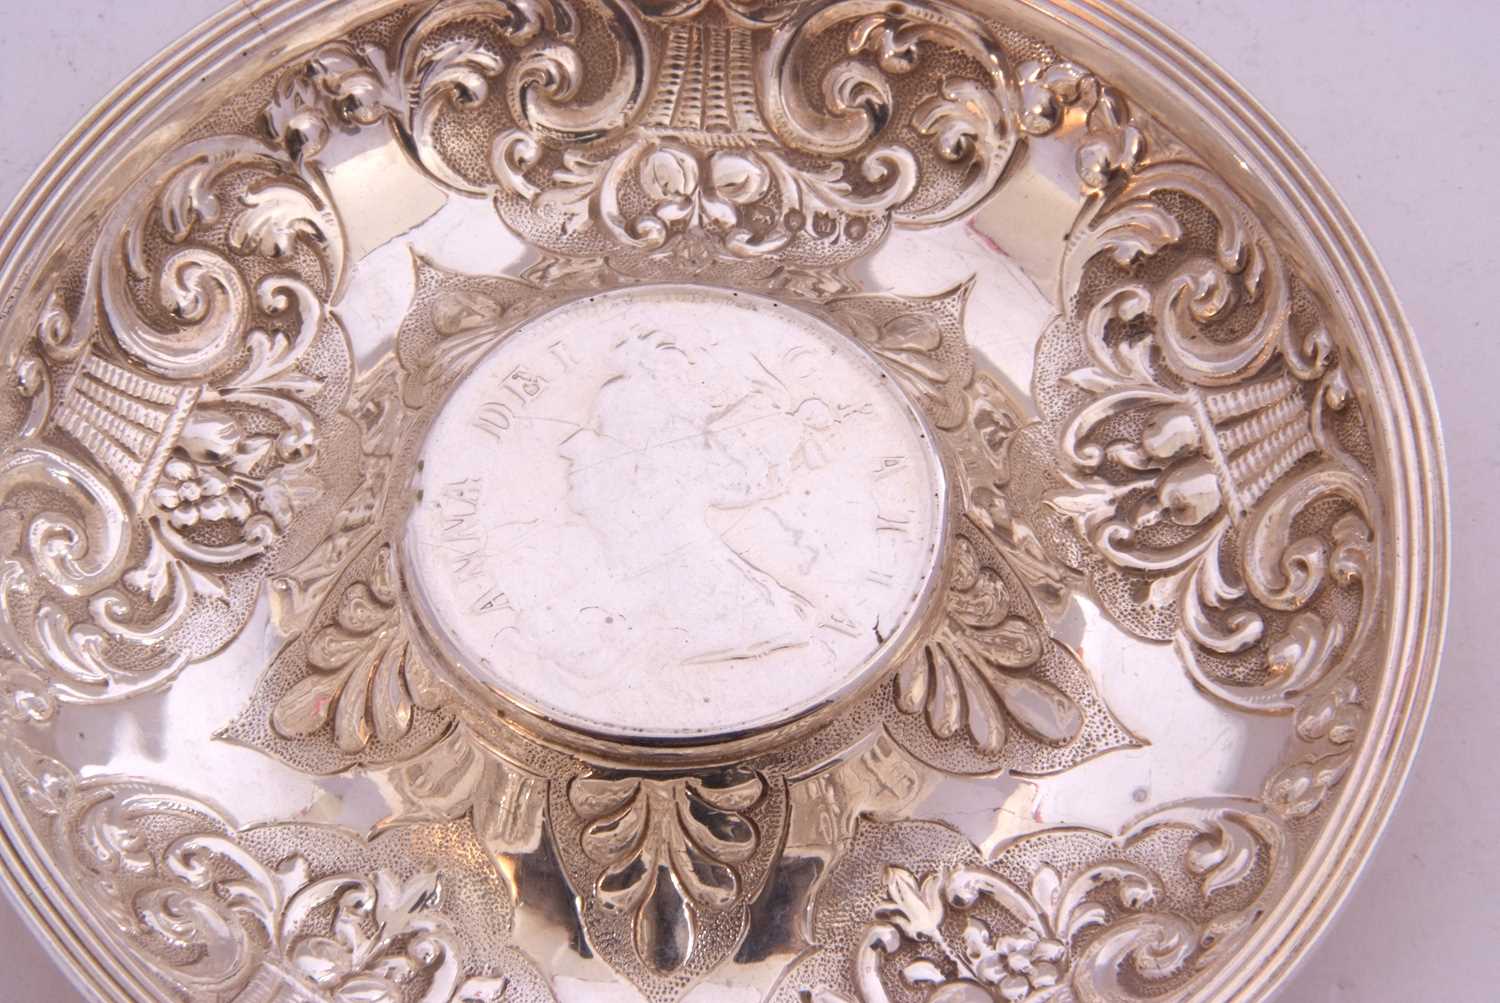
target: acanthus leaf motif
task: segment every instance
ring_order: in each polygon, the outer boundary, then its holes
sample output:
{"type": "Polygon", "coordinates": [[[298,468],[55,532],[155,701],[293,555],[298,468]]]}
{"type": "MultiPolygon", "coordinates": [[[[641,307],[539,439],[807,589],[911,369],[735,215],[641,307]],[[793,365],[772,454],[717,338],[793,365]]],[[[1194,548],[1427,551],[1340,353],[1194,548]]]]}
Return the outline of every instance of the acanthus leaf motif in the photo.
{"type": "Polygon", "coordinates": [[[1067,695],[1049,684],[1024,673],[1040,660],[1045,642],[1035,624],[1011,613],[1002,580],[993,570],[981,566],[973,543],[967,536],[959,535],[953,540],[953,567],[943,621],[919,650],[900,667],[896,676],[897,704],[904,713],[924,713],[933,732],[941,738],[951,737],[963,727],[984,753],[1000,753],[1007,741],[1007,720],[1012,720],[1046,743],[1065,744],[1073,740],[1082,728],[1083,714],[1067,695]]]}
{"type": "MultiPolygon", "coordinates": [[[[182,427],[146,497],[123,498],[108,476],[25,452],[4,470],[16,486],[61,485],[95,510],[34,526],[4,569],[6,616],[46,588],[65,598],[39,607],[37,635],[0,666],[1,712],[46,721],[56,700],[120,696],[171,677],[178,660],[122,686],[101,651],[122,638],[158,647],[195,598],[227,602],[230,574],[272,549],[298,513],[318,500],[316,399],[322,382],[303,361],[343,270],[337,222],[307,167],[335,130],[390,122],[427,170],[447,186],[559,212],[567,239],[599,234],[683,272],[766,258],[799,242],[836,257],[869,249],[888,225],[951,219],[987,194],[1009,158],[1010,96],[967,68],[900,115],[902,84],[967,23],[924,3],[862,19],[823,81],[828,122],[816,123],[826,159],[782,156],[772,135],[808,109],[799,107],[735,150],[634,118],[633,95],[570,124],[550,102],[572,99],[580,76],[570,7],[545,1],[497,5],[490,21],[510,43],[556,40],[521,57],[505,89],[516,130],[495,140],[494,183],[458,172],[440,156],[442,116],[478,107],[507,68],[497,49],[438,4],[396,51],[330,48],[285,82],[267,120],[280,148],[195,149],[163,176],[154,211],[173,244],[223,221],[229,250],[289,262],[305,248],[321,258],[323,276],[274,275],[252,283],[225,257],[194,246],[171,252],[153,277],[141,237],[111,234],[108,316],[126,332],[125,356],[198,391],[177,401],[182,427]],[[888,137],[898,117],[961,171],[957,199],[919,205],[916,157],[888,137]],[[289,159],[297,181],[256,186],[233,202],[218,190],[226,171],[289,159]],[[119,555],[140,552],[121,518],[149,508],[144,561],[126,570],[119,555]],[[142,312],[126,282],[153,292],[170,325],[122,323],[142,312]],[[293,305],[302,313],[301,333],[253,328],[253,315],[282,316],[293,305]],[[112,576],[165,615],[143,626],[112,576]],[[251,360],[228,375],[229,347],[244,345],[251,360]]],[[[1157,285],[1121,288],[1089,336],[1091,359],[1062,378],[1076,392],[1099,399],[1065,445],[1078,479],[1049,499],[1099,551],[1144,574],[1146,603],[1180,617],[1184,638],[1206,651],[1235,655],[1264,642],[1269,683],[1248,693],[1189,666],[1209,691],[1255,709],[1296,710],[1297,733],[1318,755],[1268,782],[1266,800],[1291,818],[1313,812],[1346,767],[1362,721],[1359,693],[1329,665],[1365,635],[1309,608],[1328,583],[1369,588],[1378,581],[1377,514],[1362,478],[1324,437],[1323,424],[1353,396],[1324,332],[1293,336],[1274,247],[1232,206],[1217,253],[1157,285]],[[1225,347],[1219,323],[1239,306],[1259,304],[1268,315],[1253,344],[1225,347]],[[1216,470],[1202,413],[1239,437],[1243,469],[1216,470]],[[1309,460],[1266,458],[1289,437],[1300,445],[1304,419],[1316,445],[1333,460],[1302,481],[1309,460]],[[1329,498],[1353,504],[1325,533],[1302,537],[1301,514],[1329,498]],[[1095,430],[1139,410],[1152,412],[1139,442],[1095,430]],[[1165,553],[1150,553],[1162,531],[1182,532],[1165,553]],[[1272,445],[1252,456],[1255,435],[1272,445]]],[[[850,327],[914,393],[940,430],[983,441],[991,454],[960,477],[965,519],[941,632],[896,677],[899,709],[998,758],[1013,725],[1041,741],[1066,746],[1084,729],[1080,698],[1031,672],[1051,644],[1023,593],[1062,585],[1021,514],[1004,511],[998,463],[1015,422],[988,405],[967,354],[953,355],[941,309],[874,315],[851,310],[850,327]]],[[[764,844],[751,814],[776,781],[757,776],[728,783],[603,775],[579,778],[567,793],[585,825],[581,848],[604,869],[592,892],[610,908],[631,913],[637,956],[674,972],[688,959],[675,918],[744,904],[739,870],[764,844]]],[[[912,960],[901,976],[941,1000],[1066,1000],[1060,966],[1080,932],[1108,925],[1117,913],[1088,894],[1115,881],[1125,912],[1151,906],[1152,879],[1111,863],[1076,877],[1043,865],[1027,883],[998,878],[984,892],[1024,925],[1015,935],[970,914],[958,939],[945,927],[988,876],[923,875],[892,869],[885,929],[868,941],[888,952],[898,935],[945,947],[943,958],[912,960]]],[[[369,579],[345,584],[339,576],[374,537],[383,482],[354,494],[286,620],[297,637],[329,589],[343,583],[333,615],[306,639],[312,674],[285,693],[273,719],[284,736],[326,730],[346,754],[405,735],[427,692],[424,667],[393,617],[388,550],[369,579]]],[[[1081,222],[1071,264],[1079,275],[1096,260],[1133,272],[1188,237],[1161,196],[1203,198],[1216,191],[1189,167],[1154,174],[1121,100],[1076,66],[1021,67],[1022,129],[1037,136],[1056,126],[1062,106],[1087,105],[1091,140],[1079,149],[1079,173],[1101,211],[1081,222]]],[[[431,944],[405,958],[382,931],[444,907],[434,874],[357,876],[341,888],[329,928],[298,943],[293,964],[301,976],[339,999],[394,999],[431,944]]],[[[757,0],[690,0],[645,11],[677,27],[718,15],[773,48],[806,44],[860,5],[832,4],[807,22],[757,0]]],[[[1177,973],[1206,932],[1174,918],[1148,917],[1092,947],[1076,968],[1106,981],[1127,957],[1154,975],[1177,973]]],[[[1251,830],[1217,829],[1194,842],[1189,863],[1209,896],[1245,880],[1259,859],[1251,830]]],[[[87,358],[62,304],[48,304],[20,386],[48,414],[41,359],[87,358]]],[[[454,753],[462,781],[443,810],[526,788],[530,779],[454,753]]],[[[221,911],[185,904],[170,893],[148,921],[163,938],[226,930],[221,911]]],[[[389,461],[400,405],[358,399],[365,455],[389,461]]],[[[270,878],[288,901],[313,881],[307,860],[286,858],[270,878]]],[[[99,837],[126,869],[150,865],[129,832],[99,837]]],[[[273,932],[275,903],[214,887],[273,932]]],[[[453,1000],[498,996],[504,980],[475,978],[454,990],[453,1000]]],[[[33,783],[36,804],[56,807],[58,786],[45,776],[33,783]]],[[[450,341],[480,351],[503,324],[450,341]]],[[[604,260],[563,256],[548,262],[559,274],[604,260]]],[[[190,853],[176,867],[201,874],[190,853]]]]}
{"type": "Polygon", "coordinates": [[[716,912],[743,905],[745,891],[737,869],[758,851],[761,835],[748,813],[766,796],[767,784],[761,776],[751,773],[702,778],[690,777],[667,780],[630,776],[618,778],[585,776],[574,779],[568,787],[569,803],[585,825],[581,836],[584,853],[603,869],[591,891],[603,908],[630,918],[637,955],[657,973],[670,973],[687,962],[701,912],[716,912]]]}
{"type": "MultiPolygon", "coordinates": [[[[1055,864],[1046,849],[1070,839],[1060,831],[1024,837],[987,860],[915,872],[899,865],[887,865],[879,882],[885,897],[872,909],[855,957],[852,982],[860,1003],[884,1003],[909,998],[903,987],[922,989],[924,999],[949,1003],[1093,1003],[1157,1000],[1175,1003],[1194,998],[1215,958],[1243,943],[1290,882],[1296,863],[1287,824],[1275,813],[1244,799],[1212,799],[1179,804],[1149,814],[1113,838],[1073,829],[1071,838],[1086,841],[1091,862],[1081,867],[1055,864]],[[1189,906],[1177,891],[1184,879],[1200,883],[1200,898],[1189,906]],[[1183,846],[1181,836],[1193,836],[1179,861],[1161,860],[1162,845],[1183,846]]],[[[851,998],[831,990],[806,990],[804,997],[823,1003],[851,1003],[851,998]]]]}
{"type": "Polygon", "coordinates": [[[489,158],[498,208],[511,226],[559,254],[605,257],[628,273],[650,276],[665,270],[780,278],[786,269],[825,271],[868,250],[892,224],[927,225],[958,218],[993,190],[1020,137],[1009,124],[1011,94],[1000,55],[986,25],[946,5],[924,5],[910,13],[868,14],[859,4],[835,4],[815,16],[783,5],[750,2],[648,5],[640,12],[649,26],[625,17],[616,28],[626,35],[662,32],[663,55],[654,86],[636,71],[640,38],[625,37],[615,48],[611,68],[582,62],[569,35],[548,51],[543,68],[522,63],[510,71],[511,88],[532,77],[545,84],[548,97],[532,105],[512,100],[511,127],[497,132],[489,158]],[[783,68],[808,47],[842,37],[845,56],[807,81],[783,68]],[[579,91],[583,77],[612,71],[613,80],[596,106],[559,113],[552,98],[579,91]],[[813,111],[804,87],[817,86],[832,115],[813,111]],[[965,70],[961,79],[936,72],[941,58],[955,59],[965,70]],[[759,59],[772,69],[768,80],[754,70],[759,59]],[[935,177],[924,187],[923,161],[935,177]],[[932,156],[915,152],[931,142],[932,156]]]}
{"type": "Polygon", "coordinates": [[[378,547],[366,579],[348,584],[340,595],[332,621],[313,633],[307,644],[307,661],[314,672],[295,684],[279,699],[271,715],[272,725],[286,738],[303,738],[332,724],[335,743],[343,753],[358,753],[375,738],[388,743],[404,737],[410,729],[414,708],[436,709],[426,667],[408,638],[395,587],[394,554],[388,544],[378,547]]]}
{"type": "MultiPolygon", "coordinates": [[[[940,599],[943,611],[914,652],[899,667],[893,679],[895,710],[921,719],[940,745],[921,755],[928,760],[937,755],[944,769],[994,769],[1004,762],[1045,771],[1098,750],[1078,741],[1091,720],[1105,747],[1131,741],[1092,693],[1087,674],[1069,652],[1052,642],[1039,606],[1055,610],[1065,605],[1070,576],[1045,550],[1023,517],[1006,503],[1009,449],[1019,423],[1002,390],[987,375],[977,372],[965,335],[965,307],[973,285],[972,280],[930,297],[867,294],[833,299],[827,306],[834,320],[867,346],[906,388],[937,429],[937,437],[958,473],[959,522],[948,543],[949,579],[940,599]],[[1023,742],[1033,749],[1018,761],[1016,750],[1023,742]]],[[[900,739],[911,748],[914,738],[900,739]]]]}
{"type": "Polygon", "coordinates": [[[1369,588],[1372,548],[1361,541],[1347,576],[1329,575],[1330,538],[1368,541],[1379,514],[1378,492],[1362,462],[1348,455],[1330,428],[1340,412],[1351,413],[1349,383],[1326,330],[1292,314],[1292,277],[1271,237],[1234,193],[1202,167],[1179,160],[1150,161],[1140,132],[1131,132],[1123,99],[1076,75],[1063,74],[1047,85],[1038,69],[1032,83],[1061,102],[1091,102],[1090,129],[1133,150],[1105,182],[1081,159],[1080,180],[1097,191],[1085,206],[1064,258],[1060,299],[1068,311],[1038,353],[1061,352],[1074,361],[1059,374],[1067,406],[1051,405],[1043,420],[1056,437],[1061,483],[1047,494],[1046,503],[1068,522],[1098,566],[1133,583],[1129,608],[1114,611],[1127,621],[1163,624],[1162,639],[1175,635],[1189,673],[1204,690],[1234,705],[1261,711],[1291,712],[1303,696],[1338,676],[1370,635],[1372,597],[1362,596],[1351,621],[1338,623],[1321,597],[1332,586],[1369,588]],[[1199,250],[1177,207],[1186,202],[1205,208],[1219,223],[1213,243],[1199,250]],[[1338,499],[1348,508],[1318,535],[1298,536],[1292,523],[1338,499]],[[1109,276],[1088,298],[1081,298],[1086,273],[1109,276]],[[1242,665],[1232,683],[1222,665],[1242,665]],[[1145,262],[1153,266],[1151,282],[1141,278],[1145,262]]]}
{"type": "Polygon", "coordinates": [[[166,990],[183,998],[225,1000],[259,993],[269,986],[339,1003],[499,1003],[509,981],[491,969],[492,960],[475,956],[463,926],[479,918],[459,915],[446,892],[448,881],[488,883],[496,897],[480,921],[503,923],[508,919],[494,878],[472,864],[477,847],[437,858],[427,841],[435,839],[453,849],[473,839],[455,826],[437,824],[425,832],[385,834],[399,863],[394,865],[350,831],[325,829],[337,867],[285,849],[281,829],[295,838],[296,822],[239,830],[214,807],[167,787],[107,774],[83,778],[9,737],[0,748],[7,777],[34,777],[26,788],[26,808],[39,819],[57,850],[57,864],[69,873],[107,934],[150,961],[166,990]]]}

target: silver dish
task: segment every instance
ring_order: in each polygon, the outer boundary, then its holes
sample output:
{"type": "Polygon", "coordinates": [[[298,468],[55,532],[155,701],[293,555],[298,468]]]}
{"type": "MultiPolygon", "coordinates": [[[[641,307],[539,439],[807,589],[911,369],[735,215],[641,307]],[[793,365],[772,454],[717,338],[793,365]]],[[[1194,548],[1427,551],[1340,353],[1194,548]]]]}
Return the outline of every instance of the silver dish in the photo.
{"type": "Polygon", "coordinates": [[[1405,775],[1432,691],[1444,603],[1447,516],[1435,413],[1409,332],[1371,255],[1325,185],[1248,99],[1176,38],[1131,10],[1090,0],[639,0],[273,0],[230,10],[166,52],[74,131],[0,227],[0,341],[14,384],[0,399],[0,818],[8,886],[80,985],[104,1000],[930,1003],[1245,1000],[1269,993],[1319,934],[1367,856],[1405,775]]]}

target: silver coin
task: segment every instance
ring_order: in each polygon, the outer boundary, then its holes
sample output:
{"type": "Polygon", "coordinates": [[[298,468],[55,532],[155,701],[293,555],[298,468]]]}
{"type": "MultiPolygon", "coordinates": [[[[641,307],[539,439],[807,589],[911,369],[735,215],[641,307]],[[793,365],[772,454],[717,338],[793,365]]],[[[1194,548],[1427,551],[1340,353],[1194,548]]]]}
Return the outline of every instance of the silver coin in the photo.
{"type": "Polygon", "coordinates": [[[654,287],[586,298],[520,327],[470,372],[434,418],[421,453],[421,495],[406,529],[407,582],[461,662],[498,690],[547,717],[617,737],[702,740],[772,727],[860,687],[902,644],[936,570],[946,501],[941,466],[923,421],[896,384],[856,343],[801,311],[761,297],[685,287],[654,287]]]}

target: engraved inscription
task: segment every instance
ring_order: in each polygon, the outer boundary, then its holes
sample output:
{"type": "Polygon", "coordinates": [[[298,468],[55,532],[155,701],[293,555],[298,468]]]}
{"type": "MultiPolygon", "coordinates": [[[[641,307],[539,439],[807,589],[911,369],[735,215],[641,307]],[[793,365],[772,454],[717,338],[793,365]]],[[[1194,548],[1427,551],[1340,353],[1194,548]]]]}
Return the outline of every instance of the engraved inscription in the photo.
{"type": "Polygon", "coordinates": [[[577,363],[564,342],[558,341],[553,343],[538,364],[517,364],[496,381],[500,393],[493,399],[486,400],[477,407],[472,426],[499,441],[519,423],[526,421],[532,404],[546,393],[553,379],[564,375],[577,363]]]}
{"type": "Polygon", "coordinates": [[[437,517],[437,534],[433,546],[445,570],[457,588],[472,597],[464,608],[471,616],[514,611],[508,595],[493,575],[487,555],[488,529],[480,519],[484,485],[483,478],[476,475],[444,483],[433,504],[437,517]]]}
{"type": "Polygon", "coordinates": [[[415,587],[450,654],[484,681],[563,723],[616,735],[710,735],[770,726],[845,692],[879,667],[922,603],[942,533],[942,472],[920,418],[881,368],[853,342],[803,313],[757,297],[671,287],[602,296],[564,308],[511,334],[458,388],[436,419],[423,452],[425,490],[408,529],[407,558],[415,587]]]}

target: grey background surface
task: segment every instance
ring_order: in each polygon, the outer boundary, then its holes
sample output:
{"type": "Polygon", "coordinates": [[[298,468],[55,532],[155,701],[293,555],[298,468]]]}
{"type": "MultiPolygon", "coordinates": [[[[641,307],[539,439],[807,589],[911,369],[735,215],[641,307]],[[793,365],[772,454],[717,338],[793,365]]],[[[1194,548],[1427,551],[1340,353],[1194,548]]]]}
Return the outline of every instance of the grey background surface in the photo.
{"type": "MultiPolygon", "coordinates": [[[[1500,34],[1500,3],[1475,0],[1140,0],[1142,7],[1171,25],[1239,79],[1300,141],[1354,211],[1402,296],[1437,391],[1449,456],[1454,536],[1450,626],[1440,687],[1424,744],[1399,809],[1364,877],[1330,932],[1279,997],[1289,1003],[1393,1003],[1401,1001],[1480,1003],[1500,998],[1500,774],[1495,764],[1500,716],[1500,604],[1495,595],[1500,553],[1500,345],[1494,302],[1500,291],[1500,254],[1496,248],[1500,64],[1492,43],[1500,34]]],[[[76,120],[142,61],[224,4],[225,0],[0,0],[0,204],[8,203],[31,172],[76,120]]],[[[0,898],[0,1001],[74,1003],[79,999],[5,901],[0,898]]]]}

